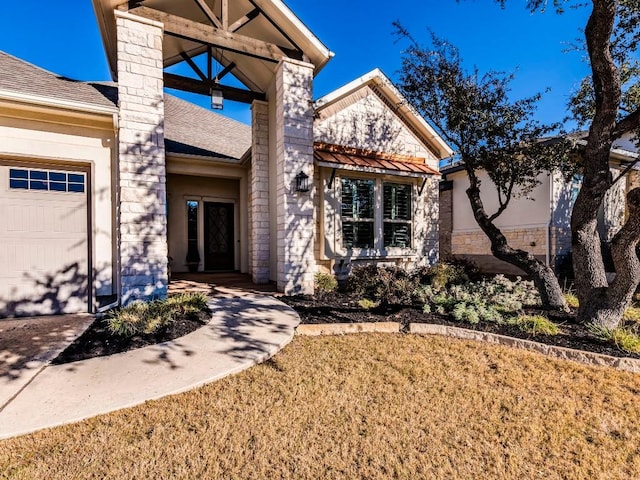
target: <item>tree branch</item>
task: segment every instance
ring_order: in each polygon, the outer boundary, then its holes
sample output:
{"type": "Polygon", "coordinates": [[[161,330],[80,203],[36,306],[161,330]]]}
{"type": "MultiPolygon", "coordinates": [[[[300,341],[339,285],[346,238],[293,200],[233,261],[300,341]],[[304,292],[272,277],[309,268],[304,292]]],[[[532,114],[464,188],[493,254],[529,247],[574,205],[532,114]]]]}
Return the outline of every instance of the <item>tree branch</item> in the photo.
{"type": "Polygon", "coordinates": [[[613,130],[612,135],[614,139],[620,138],[625,133],[632,130],[638,129],[640,126],[640,109],[638,109],[626,116],[618,122],[615,126],[613,130]]]}

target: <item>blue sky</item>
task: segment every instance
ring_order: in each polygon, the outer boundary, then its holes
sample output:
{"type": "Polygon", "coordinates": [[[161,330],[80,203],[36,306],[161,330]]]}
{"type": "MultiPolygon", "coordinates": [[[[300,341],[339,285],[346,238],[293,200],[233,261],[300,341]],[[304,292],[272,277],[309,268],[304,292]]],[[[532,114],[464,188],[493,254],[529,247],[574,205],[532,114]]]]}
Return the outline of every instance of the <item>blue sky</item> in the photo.
{"type": "MultiPolygon", "coordinates": [[[[548,87],[552,89],[540,105],[539,118],[543,121],[554,121],[563,118],[568,96],[589,69],[578,52],[564,52],[579,36],[588,14],[586,9],[556,15],[552,12],[531,14],[517,1],[512,1],[504,11],[489,0],[397,0],[393,2],[374,0],[284,0],[287,4],[316,35],[334,52],[335,56],[316,78],[314,96],[319,97],[377,67],[382,69],[391,79],[396,79],[401,63],[401,51],[406,44],[396,43],[391,22],[398,19],[419,39],[427,39],[427,28],[457,46],[469,67],[476,65],[483,71],[490,69],[509,72],[516,71],[513,94],[515,98],[531,95],[548,87]]],[[[5,2],[0,20],[0,49],[56,73],[80,80],[106,80],[110,78],[103,48],[90,0],[68,0],[62,3],[39,0],[21,0],[17,2],[5,2]]],[[[246,106],[228,101],[222,113],[248,123],[249,115],[246,106]]],[[[206,106],[208,99],[193,96],[188,98],[206,106]]]]}

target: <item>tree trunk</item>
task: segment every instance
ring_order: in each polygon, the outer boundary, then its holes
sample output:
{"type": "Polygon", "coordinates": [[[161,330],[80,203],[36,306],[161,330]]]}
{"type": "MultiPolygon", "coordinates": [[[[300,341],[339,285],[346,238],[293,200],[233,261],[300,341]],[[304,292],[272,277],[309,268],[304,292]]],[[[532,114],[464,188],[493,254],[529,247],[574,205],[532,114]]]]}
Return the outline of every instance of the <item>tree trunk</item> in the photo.
{"type": "Polygon", "coordinates": [[[471,204],[472,210],[477,223],[490,240],[492,253],[495,257],[521,269],[532,278],[537,289],[540,294],[542,303],[545,308],[568,311],[568,307],[557,278],[551,268],[537,259],[530,252],[510,247],[505,236],[501,231],[489,218],[485,211],[480,195],[479,182],[472,168],[467,165],[466,169],[470,184],[466,192],[471,204]]]}
{"type": "Polygon", "coordinates": [[[618,2],[614,0],[593,0],[594,7],[588,22],[585,32],[591,64],[596,107],[585,151],[583,185],[573,208],[571,221],[572,229],[572,247],[577,296],[580,302],[578,321],[585,323],[593,323],[609,328],[618,327],[640,279],[640,263],[636,254],[636,247],[640,233],[640,190],[633,189],[626,198],[630,214],[626,223],[613,239],[612,248],[616,277],[611,285],[607,283],[597,227],[598,210],[612,182],[609,166],[610,150],[616,135],[616,123],[621,96],[621,84],[619,74],[610,52],[610,41],[614,26],[618,2]]]}

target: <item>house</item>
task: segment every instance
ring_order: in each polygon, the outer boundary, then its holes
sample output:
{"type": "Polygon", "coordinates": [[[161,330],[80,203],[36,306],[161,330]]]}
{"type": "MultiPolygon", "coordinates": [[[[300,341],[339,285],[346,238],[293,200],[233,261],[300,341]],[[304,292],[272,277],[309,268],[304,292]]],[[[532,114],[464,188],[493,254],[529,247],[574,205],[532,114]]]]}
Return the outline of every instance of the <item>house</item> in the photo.
{"type": "Polygon", "coordinates": [[[312,293],[314,274],[319,270],[339,272],[347,265],[365,261],[420,264],[438,257],[438,162],[452,151],[410,107],[381,71],[373,71],[313,103],[312,80],[333,55],[280,0],[241,0],[234,3],[149,0],[142,2],[93,0],[114,82],[85,83],[63,78],[0,52],[0,245],[0,317],[70,312],[93,312],[106,306],[166,296],[169,272],[204,271],[237,271],[250,274],[255,283],[273,282],[285,293],[312,293]],[[165,87],[250,103],[252,120],[250,127],[165,93],[165,87]],[[189,65],[194,75],[182,76],[166,69],[178,63],[189,65]],[[246,88],[227,85],[225,75],[234,75],[246,88]]]}
{"type": "MultiPolygon", "coordinates": [[[[507,209],[495,221],[512,247],[531,252],[535,257],[557,270],[571,250],[570,220],[572,208],[581,186],[581,176],[575,176],[569,181],[559,172],[545,172],[538,176],[538,185],[525,196],[514,195],[507,209]]],[[[523,274],[517,267],[497,259],[491,253],[489,240],[476,223],[466,193],[469,183],[464,167],[459,164],[442,168],[442,180],[440,186],[440,253],[443,259],[461,259],[473,262],[484,271],[492,273],[523,274]]],[[[639,184],[640,172],[634,167],[626,169],[638,159],[636,147],[631,135],[626,135],[615,144],[610,153],[610,167],[614,179],[623,173],[626,177],[615,184],[606,196],[599,214],[599,231],[603,242],[609,242],[622,225],[625,218],[626,191],[639,184]]],[[[480,172],[482,199],[489,214],[497,210],[498,203],[496,191],[486,173],[480,172]]],[[[577,148],[586,144],[586,132],[581,132],[574,137],[577,148]]]]}

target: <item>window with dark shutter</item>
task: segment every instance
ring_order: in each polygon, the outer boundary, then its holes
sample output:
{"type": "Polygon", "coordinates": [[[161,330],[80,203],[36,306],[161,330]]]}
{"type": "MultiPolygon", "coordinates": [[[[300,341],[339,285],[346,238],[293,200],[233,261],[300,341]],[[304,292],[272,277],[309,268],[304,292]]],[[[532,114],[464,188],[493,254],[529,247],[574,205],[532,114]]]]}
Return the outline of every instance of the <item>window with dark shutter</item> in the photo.
{"type": "Polygon", "coordinates": [[[412,185],[401,184],[383,183],[383,222],[384,248],[392,247],[410,248],[412,235],[412,185]]]}
{"type": "Polygon", "coordinates": [[[341,178],[342,194],[342,203],[341,208],[343,245],[346,248],[374,248],[374,184],[373,180],[356,179],[341,178]]]}

